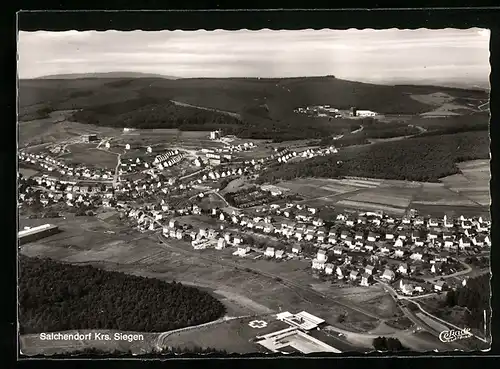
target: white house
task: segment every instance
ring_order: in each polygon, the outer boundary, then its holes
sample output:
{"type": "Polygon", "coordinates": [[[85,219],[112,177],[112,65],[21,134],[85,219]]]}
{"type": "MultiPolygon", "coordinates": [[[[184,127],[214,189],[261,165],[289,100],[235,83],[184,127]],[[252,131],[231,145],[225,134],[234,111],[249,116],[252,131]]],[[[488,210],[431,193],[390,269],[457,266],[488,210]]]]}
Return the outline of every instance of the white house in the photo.
{"type": "Polygon", "coordinates": [[[221,250],[225,248],[226,246],[226,240],[223,238],[219,238],[217,244],[216,249],[221,250]]]}
{"type": "Polygon", "coordinates": [[[404,255],[404,250],[400,249],[396,249],[395,252],[394,256],[398,258],[402,258],[404,255]]]}
{"type": "Polygon", "coordinates": [[[334,256],[335,255],[342,255],[342,247],[340,246],[335,246],[333,249],[334,256]]]}
{"type": "Polygon", "coordinates": [[[275,258],[278,259],[282,259],[284,255],[284,250],[276,250],[275,253],[275,258]]]}
{"type": "Polygon", "coordinates": [[[273,247],[268,247],[265,252],[265,256],[270,257],[274,257],[275,251],[273,247]]]}
{"type": "Polygon", "coordinates": [[[312,268],[318,270],[323,270],[325,268],[326,260],[323,260],[313,259],[312,264],[312,268]]]}
{"type": "Polygon", "coordinates": [[[400,264],[400,266],[398,268],[398,272],[404,274],[408,274],[409,268],[407,263],[402,263],[404,264],[400,264]]]}
{"type": "Polygon", "coordinates": [[[395,276],[395,274],[392,270],[388,269],[385,269],[384,273],[382,274],[381,278],[387,281],[391,281],[394,280],[395,276]]]}
{"type": "Polygon", "coordinates": [[[376,240],[376,235],[374,233],[370,232],[369,233],[367,239],[370,242],[375,242],[376,240]]]}
{"type": "Polygon", "coordinates": [[[322,260],[326,262],[327,260],[327,258],[326,251],[322,249],[320,250],[318,250],[316,258],[319,260],[322,260]]]}
{"type": "Polygon", "coordinates": [[[359,276],[359,272],[355,270],[354,270],[350,272],[349,278],[350,280],[355,281],[357,280],[359,276]]]}
{"type": "Polygon", "coordinates": [[[327,263],[325,264],[325,268],[324,270],[325,274],[329,275],[333,274],[334,269],[334,265],[331,263],[327,263]]]}
{"type": "Polygon", "coordinates": [[[404,244],[402,239],[400,238],[398,238],[394,243],[394,247],[403,247],[404,244]]]}
{"type": "Polygon", "coordinates": [[[301,246],[299,245],[294,245],[292,248],[292,253],[296,254],[300,254],[302,250],[301,246]]]}

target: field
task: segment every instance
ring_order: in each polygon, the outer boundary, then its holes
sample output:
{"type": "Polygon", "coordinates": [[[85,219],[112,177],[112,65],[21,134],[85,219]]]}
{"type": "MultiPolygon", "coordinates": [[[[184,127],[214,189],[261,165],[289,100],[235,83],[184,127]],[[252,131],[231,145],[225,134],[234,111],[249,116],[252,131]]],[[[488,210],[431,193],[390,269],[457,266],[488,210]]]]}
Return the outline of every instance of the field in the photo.
{"type": "Polygon", "coordinates": [[[293,193],[297,193],[305,199],[302,203],[312,206],[332,206],[345,209],[370,211],[381,210],[394,215],[403,215],[407,209],[412,208],[431,214],[438,214],[442,215],[444,211],[459,214],[479,214],[488,213],[487,207],[490,202],[489,184],[490,174],[488,160],[475,160],[458,164],[462,173],[442,178],[440,183],[414,182],[394,180],[350,178],[351,179],[343,179],[298,178],[293,180],[278,182],[279,186],[287,188],[293,193]]]}
{"type": "Polygon", "coordinates": [[[93,166],[108,169],[115,169],[117,162],[117,155],[103,150],[98,150],[95,143],[90,143],[88,144],[76,144],[68,145],[67,148],[70,152],[61,156],[61,159],[70,163],[77,164],[83,164],[87,166],[93,166]]]}

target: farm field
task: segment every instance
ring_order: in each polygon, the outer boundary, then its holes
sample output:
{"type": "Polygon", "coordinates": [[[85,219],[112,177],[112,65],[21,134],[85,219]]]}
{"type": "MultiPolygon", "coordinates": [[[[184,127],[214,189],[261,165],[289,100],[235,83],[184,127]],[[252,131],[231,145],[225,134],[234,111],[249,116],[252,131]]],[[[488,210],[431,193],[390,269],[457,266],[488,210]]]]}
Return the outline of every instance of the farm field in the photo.
{"type": "Polygon", "coordinates": [[[95,148],[96,144],[88,144],[73,144],[68,146],[70,153],[62,155],[61,158],[69,162],[77,164],[78,163],[83,164],[89,166],[93,166],[101,168],[112,169],[116,168],[117,160],[117,155],[113,153],[104,151],[105,150],[99,150],[95,148]]]}
{"type": "Polygon", "coordinates": [[[408,208],[413,208],[424,212],[429,211],[442,215],[444,211],[453,213],[463,211],[468,214],[483,213],[485,207],[489,205],[491,200],[489,187],[490,173],[489,160],[475,160],[458,164],[463,174],[458,174],[442,178],[441,183],[419,182],[392,180],[354,178],[344,179],[298,178],[297,179],[279,182],[278,186],[287,188],[292,192],[304,197],[303,203],[309,206],[332,206],[348,210],[360,210],[370,211],[381,210],[393,215],[402,216],[408,208]]]}

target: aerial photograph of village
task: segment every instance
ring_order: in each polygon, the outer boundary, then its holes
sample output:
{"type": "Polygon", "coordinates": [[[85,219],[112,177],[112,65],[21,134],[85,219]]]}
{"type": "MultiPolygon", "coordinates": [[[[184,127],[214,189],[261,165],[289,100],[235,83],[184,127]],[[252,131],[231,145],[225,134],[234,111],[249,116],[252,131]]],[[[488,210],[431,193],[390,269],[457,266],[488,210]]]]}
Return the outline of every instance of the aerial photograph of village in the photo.
{"type": "Polygon", "coordinates": [[[489,30],[474,28],[431,30],[350,30],[130,31],[18,32],[18,345],[20,357],[123,356],[233,355],[324,355],[415,352],[488,351],[491,345],[490,236],[489,30]]]}

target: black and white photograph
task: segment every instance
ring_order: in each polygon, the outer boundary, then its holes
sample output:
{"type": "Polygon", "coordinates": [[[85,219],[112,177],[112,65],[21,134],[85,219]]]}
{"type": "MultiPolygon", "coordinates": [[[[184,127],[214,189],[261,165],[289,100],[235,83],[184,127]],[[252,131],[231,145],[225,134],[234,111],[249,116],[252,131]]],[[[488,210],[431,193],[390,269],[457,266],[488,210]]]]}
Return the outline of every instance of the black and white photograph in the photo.
{"type": "Polygon", "coordinates": [[[252,354],[282,356],[384,353],[395,356],[405,353],[487,352],[491,346],[491,251],[489,30],[481,28],[453,29],[349,29],[256,30],[72,31],[18,31],[18,103],[17,142],[18,282],[18,347],[21,357],[69,357],[80,354],[152,356],[252,354]]]}

